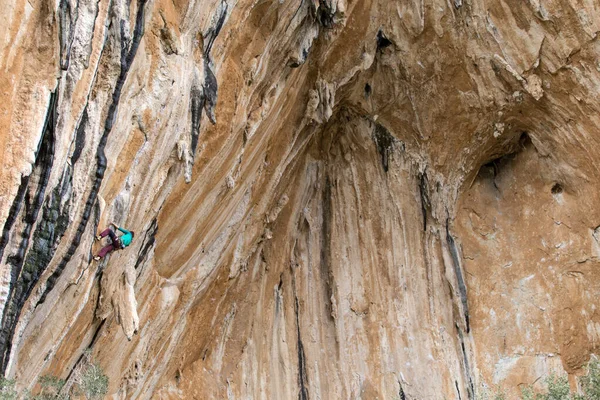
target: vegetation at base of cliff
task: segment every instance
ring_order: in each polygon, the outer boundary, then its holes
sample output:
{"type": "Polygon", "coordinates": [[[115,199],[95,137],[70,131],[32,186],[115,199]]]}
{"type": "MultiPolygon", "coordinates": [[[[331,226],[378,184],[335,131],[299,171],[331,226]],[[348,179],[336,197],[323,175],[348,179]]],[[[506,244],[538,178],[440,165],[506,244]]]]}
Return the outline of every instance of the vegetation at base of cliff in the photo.
{"type": "MultiPolygon", "coordinates": [[[[550,374],[544,381],[547,389],[543,392],[535,392],[531,384],[521,389],[521,400],[600,400],[600,360],[594,359],[589,362],[587,375],[583,376],[578,379],[580,388],[582,394],[571,392],[569,383],[567,377],[554,374],[550,374]]],[[[482,388],[477,395],[477,400],[507,400],[508,397],[500,386],[493,389],[482,388]]]]}
{"type": "Polygon", "coordinates": [[[40,387],[39,392],[35,395],[31,395],[30,391],[17,392],[15,387],[16,381],[0,377],[0,400],[69,400],[73,398],[84,398],[88,400],[96,400],[104,398],[108,391],[108,378],[103,372],[100,366],[92,359],[90,350],[85,352],[84,356],[83,363],[75,370],[69,386],[65,387],[66,381],[51,375],[46,375],[41,377],[38,382],[40,387]]]}

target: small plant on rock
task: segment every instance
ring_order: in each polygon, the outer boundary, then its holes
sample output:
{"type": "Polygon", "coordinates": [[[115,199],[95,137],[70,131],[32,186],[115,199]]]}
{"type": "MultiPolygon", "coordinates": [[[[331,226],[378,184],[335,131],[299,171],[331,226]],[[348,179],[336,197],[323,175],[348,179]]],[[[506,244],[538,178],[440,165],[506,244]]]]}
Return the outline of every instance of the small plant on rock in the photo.
{"type": "Polygon", "coordinates": [[[108,390],[108,378],[103,372],[100,366],[95,363],[91,363],[85,367],[82,373],[81,378],[80,387],[84,393],[87,399],[102,399],[106,394],[108,390]]]}
{"type": "Polygon", "coordinates": [[[7,379],[1,375],[0,380],[0,400],[12,400],[18,398],[18,394],[15,388],[15,381],[7,379]]]}

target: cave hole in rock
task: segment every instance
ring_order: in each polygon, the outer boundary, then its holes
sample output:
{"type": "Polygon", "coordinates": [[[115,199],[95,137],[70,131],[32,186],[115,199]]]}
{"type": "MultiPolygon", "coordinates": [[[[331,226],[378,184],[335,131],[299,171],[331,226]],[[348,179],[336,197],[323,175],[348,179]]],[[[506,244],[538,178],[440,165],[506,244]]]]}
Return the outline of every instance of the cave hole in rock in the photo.
{"type": "Polygon", "coordinates": [[[392,43],[385,35],[382,30],[379,30],[377,34],[377,51],[379,51],[392,45],[392,43]]]}
{"type": "Polygon", "coordinates": [[[372,91],[372,89],[369,83],[366,83],[364,89],[366,97],[369,97],[371,95],[372,91]]]}
{"type": "Polygon", "coordinates": [[[551,189],[551,193],[554,195],[560,194],[563,193],[563,188],[561,184],[559,183],[555,183],[552,187],[551,189]]]}
{"type": "Polygon", "coordinates": [[[494,153],[489,161],[486,161],[479,169],[476,179],[489,180],[493,183],[494,187],[499,190],[499,187],[497,186],[496,177],[501,174],[504,168],[511,163],[517,155],[528,147],[532,145],[532,141],[527,132],[523,132],[518,138],[508,142],[494,153]]]}

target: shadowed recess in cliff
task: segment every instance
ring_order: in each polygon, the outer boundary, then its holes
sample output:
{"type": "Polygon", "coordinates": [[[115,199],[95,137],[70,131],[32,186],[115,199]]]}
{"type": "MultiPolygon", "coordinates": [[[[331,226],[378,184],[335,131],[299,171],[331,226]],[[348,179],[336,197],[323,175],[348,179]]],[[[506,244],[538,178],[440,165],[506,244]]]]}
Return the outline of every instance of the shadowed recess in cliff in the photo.
{"type": "Polygon", "coordinates": [[[316,18],[320,25],[325,28],[331,29],[335,24],[335,13],[331,4],[330,5],[331,1],[323,0],[319,0],[318,6],[316,13],[316,18]]]}
{"type": "MultiPolygon", "coordinates": [[[[113,92],[111,102],[109,106],[103,133],[96,152],[97,164],[95,178],[85,205],[82,217],[72,242],[68,250],[63,258],[46,282],[46,287],[40,299],[37,304],[42,304],[60,276],[65,267],[77,250],[91,214],[92,208],[96,201],[99,189],[103,179],[107,163],[104,151],[108,138],[112,130],[115,121],[122,90],[130,68],[137,52],[141,40],[144,33],[144,11],[147,0],[140,0],[138,4],[135,26],[131,43],[129,50],[125,43],[121,43],[121,52],[120,73],[113,92]]],[[[121,37],[124,37],[124,26],[122,21],[121,25],[121,37]]]]}
{"type": "MultiPolygon", "coordinates": [[[[22,271],[25,254],[29,245],[33,226],[38,218],[39,211],[42,207],[48,182],[54,159],[55,138],[57,94],[55,90],[51,95],[40,142],[36,155],[33,171],[28,180],[27,187],[24,191],[24,211],[22,218],[21,242],[15,253],[8,256],[6,262],[10,266],[11,276],[6,304],[3,311],[2,324],[0,331],[0,367],[3,373],[5,372],[11,347],[12,337],[17,320],[28,293],[37,281],[36,275],[28,268],[22,271]]],[[[46,264],[35,266],[45,269],[46,264]]],[[[34,234],[34,246],[37,239],[34,234]]]]}
{"type": "MultiPolygon", "coordinates": [[[[148,253],[154,244],[155,242],[155,237],[158,231],[158,227],[157,218],[154,218],[145,233],[142,246],[139,252],[134,268],[137,270],[143,264],[146,259],[148,253]]],[[[137,272],[138,276],[141,274],[141,270],[137,272]]]]}

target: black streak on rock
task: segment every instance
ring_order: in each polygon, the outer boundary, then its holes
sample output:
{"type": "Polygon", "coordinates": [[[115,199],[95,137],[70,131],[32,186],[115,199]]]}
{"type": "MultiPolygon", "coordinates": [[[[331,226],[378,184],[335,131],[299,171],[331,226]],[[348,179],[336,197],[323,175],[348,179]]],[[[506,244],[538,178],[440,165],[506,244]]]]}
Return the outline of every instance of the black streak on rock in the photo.
{"type": "Polygon", "coordinates": [[[462,273],[460,263],[459,257],[454,238],[452,236],[449,231],[448,220],[446,222],[446,235],[448,247],[452,258],[453,266],[457,280],[458,285],[462,304],[463,308],[466,327],[467,334],[470,332],[469,317],[467,298],[466,287],[462,273]]]}
{"type": "Polygon", "coordinates": [[[209,59],[205,59],[205,66],[204,70],[205,74],[205,79],[203,87],[203,92],[205,101],[204,103],[204,107],[210,120],[213,125],[216,124],[215,109],[217,102],[217,97],[218,85],[217,80],[208,60],[209,59]]]}
{"type": "Polygon", "coordinates": [[[461,398],[462,400],[460,391],[458,383],[455,379],[455,385],[458,395],[458,399],[461,400],[461,398]]]}
{"type": "Polygon", "coordinates": [[[406,396],[404,392],[403,388],[400,382],[398,382],[399,384],[399,396],[400,400],[406,400],[406,396]]]}
{"type": "Polygon", "coordinates": [[[75,144],[73,152],[71,156],[71,163],[75,164],[79,159],[85,144],[85,129],[87,125],[89,119],[88,115],[87,106],[83,110],[82,116],[76,131],[75,144]]]}
{"type": "Polygon", "coordinates": [[[20,185],[16,196],[12,204],[6,221],[4,225],[2,237],[0,239],[0,260],[1,260],[10,235],[10,231],[21,209],[22,204],[25,193],[28,186],[29,179],[29,175],[27,176],[22,176],[20,185]]]}
{"type": "Polygon", "coordinates": [[[69,261],[76,251],[79,245],[91,214],[92,208],[96,201],[98,192],[103,179],[107,163],[104,150],[116,116],[122,90],[128,73],[138,49],[142,37],[144,33],[144,8],[147,0],[140,0],[138,4],[135,27],[129,51],[126,45],[122,42],[121,61],[120,73],[113,92],[111,103],[109,107],[105,124],[104,131],[98,146],[96,155],[97,159],[97,166],[95,178],[85,205],[81,220],[72,242],[64,257],[47,281],[46,288],[37,304],[43,304],[47,295],[52,289],[69,261]]]}
{"type": "Polygon", "coordinates": [[[216,38],[219,34],[223,26],[225,19],[227,15],[228,6],[227,2],[223,0],[219,6],[214,16],[213,17],[214,25],[209,27],[207,31],[204,35],[204,53],[209,59],[212,47],[216,38]]]}
{"type": "Polygon", "coordinates": [[[298,362],[299,378],[298,376],[299,386],[299,394],[298,396],[299,400],[309,400],[309,395],[307,385],[306,387],[307,382],[306,363],[304,350],[302,341],[301,336],[299,318],[299,302],[297,296],[295,296],[295,309],[297,329],[297,340],[298,362]]]}
{"type": "Polygon", "coordinates": [[[203,109],[205,100],[202,89],[197,87],[192,87],[190,94],[191,99],[190,103],[191,111],[192,126],[191,131],[191,147],[192,157],[195,157],[198,142],[200,125],[202,114],[202,109],[203,109]]]}
{"type": "Polygon", "coordinates": [[[381,160],[384,171],[387,173],[389,168],[389,159],[392,152],[395,139],[385,127],[379,124],[376,124],[373,136],[377,149],[381,156],[381,160]]]}
{"type": "Polygon", "coordinates": [[[419,192],[421,200],[421,204],[423,219],[423,230],[426,231],[427,229],[427,217],[431,206],[428,194],[427,187],[427,177],[424,173],[419,175],[419,192]]]}
{"type": "MultiPolygon", "coordinates": [[[[40,143],[37,150],[35,164],[31,176],[35,179],[28,179],[24,193],[24,202],[22,197],[21,202],[26,206],[22,217],[23,227],[21,234],[21,241],[16,253],[7,257],[7,263],[11,269],[11,277],[8,290],[8,294],[2,318],[2,323],[0,331],[0,367],[3,374],[6,369],[10,353],[12,338],[18,317],[28,294],[37,281],[37,275],[28,269],[23,270],[23,264],[31,236],[32,228],[38,217],[39,212],[42,206],[54,159],[54,153],[57,95],[55,91],[51,96],[40,143]]],[[[36,238],[34,234],[34,246],[36,238]]],[[[39,267],[45,268],[45,265],[39,267]]]]}

